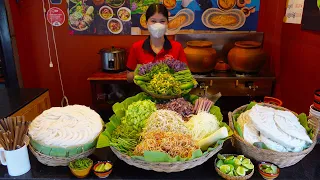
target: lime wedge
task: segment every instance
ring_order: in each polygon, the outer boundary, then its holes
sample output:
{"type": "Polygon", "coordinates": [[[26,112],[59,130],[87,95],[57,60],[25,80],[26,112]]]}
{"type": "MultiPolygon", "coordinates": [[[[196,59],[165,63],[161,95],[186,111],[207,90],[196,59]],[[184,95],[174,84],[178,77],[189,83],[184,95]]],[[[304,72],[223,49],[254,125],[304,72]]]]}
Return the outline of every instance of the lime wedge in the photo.
{"type": "Polygon", "coordinates": [[[271,166],[268,164],[263,164],[261,167],[264,169],[269,168],[271,166]]]}
{"type": "Polygon", "coordinates": [[[242,166],[250,170],[254,169],[254,165],[251,163],[247,164],[242,164],[242,166]]]}
{"type": "Polygon", "coordinates": [[[233,160],[234,158],[234,156],[230,156],[225,159],[227,160],[233,160]]]}
{"type": "Polygon", "coordinates": [[[251,163],[250,159],[246,158],[242,161],[242,164],[251,164],[251,163]]]}
{"type": "Polygon", "coordinates": [[[234,176],[239,176],[236,171],[237,167],[233,172],[234,176]]]}
{"type": "Polygon", "coordinates": [[[104,172],[105,171],[104,168],[104,164],[103,163],[101,164],[96,167],[96,171],[99,172],[104,172]]]}
{"type": "Polygon", "coordinates": [[[272,163],[271,168],[273,172],[273,174],[276,174],[277,173],[277,169],[279,169],[274,165],[272,163]]]}
{"type": "Polygon", "coordinates": [[[112,167],[113,166],[109,163],[106,163],[104,167],[104,170],[107,171],[111,169],[112,167]]]}
{"type": "Polygon", "coordinates": [[[233,165],[231,164],[227,164],[230,168],[231,173],[234,169],[235,169],[233,165]]]}
{"type": "Polygon", "coordinates": [[[241,161],[244,159],[244,155],[238,155],[237,158],[238,159],[241,161]]]}
{"type": "Polygon", "coordinates": [[[235,160],[234,157],[235,156],[230,156],[228,157],[224,160],[225,165],[226,164],[230,164],[234,165],[235,160]]]}
{"type": "Polygon", "coordinates": [[[227,174],[230,176],[235,176],[233,172],[234,171],[231,171],[227,174]]]}
{"type": "Polygon", "coordinates": [[[240,176],[245,176],[246,173],[246,169],[244,167],[240,166],[236,169],[237,174],[240,176]]]}
{"type": "Polygon", "coordinates": [[[224,155],[219,154],[217,155],[218,159],[223,160],[227,159],[223,156],[224,155]]]}
{"type": "Polygon", "coordinates": [[[219,169],[222,165],[224,165],[223,161],[221,160],[219,160],[216,165],[219,169]]]}
{"type": "Polygon", "coordinates": [[[273,172],[271,168],[268,168],[263,171],[269,174],[273,174],[273,172]]]}
{"type": "Polygon", "coordinates": [[[234,163],[235,163],[236,166],[240,166],[241,164],[241,160],[237,158],[236,158],[234,163]]]}
{"type": "Polygon", "coordinates": [[[230,166],[228,165],[224,165],[220,166],[220,170],[224,173],[227,174],[230,172],[230,166]]]}

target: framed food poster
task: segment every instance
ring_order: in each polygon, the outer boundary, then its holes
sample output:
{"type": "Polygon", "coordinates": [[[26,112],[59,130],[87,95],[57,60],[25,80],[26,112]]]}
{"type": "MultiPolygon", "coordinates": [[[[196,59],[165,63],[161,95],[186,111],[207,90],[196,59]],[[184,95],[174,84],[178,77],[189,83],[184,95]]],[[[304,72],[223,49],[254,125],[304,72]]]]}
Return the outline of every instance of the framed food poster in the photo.
{"type": "Polygon", "coordinates": [[[302,29],[307,30],[313,30],[320,31],[320,0],[305,0],[304,4],[304,8],[302,20],[302,29]]]}
{"type": "Polygon", "coordinates": [[[69,19],[68,19],[70,34],[89,35],[120,35],[131,34],[131,19],[130,0],[69,0],[68,9],[69,19]]]}
{"type": "Polygon", "coordinates": [[[260,6],[260,0],[130,0],[131,3],[132,35],[148,34],[145,16],[144,13],[150,4],[155,3],[163,3],[169,10],[170,14],[167,34],[176,34],[199,33],[204,33],[214,31],[255,31],[258,23],[258,17],[260,6]]]}

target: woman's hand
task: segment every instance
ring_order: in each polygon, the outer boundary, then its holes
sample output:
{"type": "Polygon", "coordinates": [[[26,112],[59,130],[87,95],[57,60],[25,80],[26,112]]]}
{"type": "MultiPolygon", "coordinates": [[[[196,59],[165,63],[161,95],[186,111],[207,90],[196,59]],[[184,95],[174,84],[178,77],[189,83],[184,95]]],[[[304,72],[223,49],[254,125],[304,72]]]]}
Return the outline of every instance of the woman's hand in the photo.
{"type": "Polygon", "coordinates": [[[129,72],[128,70],[127,76],[127,80],[129,83],[133,83],[134,77],[134,72],[129,72]]]}

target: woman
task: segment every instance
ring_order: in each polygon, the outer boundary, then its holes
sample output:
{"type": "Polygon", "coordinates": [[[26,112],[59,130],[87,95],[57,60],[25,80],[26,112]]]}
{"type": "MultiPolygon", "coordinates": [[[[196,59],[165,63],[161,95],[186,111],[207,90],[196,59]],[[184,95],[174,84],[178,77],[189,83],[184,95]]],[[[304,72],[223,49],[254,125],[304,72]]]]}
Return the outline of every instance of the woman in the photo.
{"type": "MultiPolygon", "coordinates": [[[[148,28],[150,35],[146,40],[142,40],[137,42],[133,44],[130,51],[127,63],[127,67],[131,72],[136,68],[137,64],[144,64],[161,60],[168,58],[173,58],[181,61],[187,63],[185,54],[183,48],[181,44],[173,40],[169,40],[165,35],[167,29],[168,21],[168,11],[163,4],[153,4],[148,7],[146,14],[146,19],[148,28]]],[[[133,71],[128,74],[128,81],[132,81],[133,77],[133,71]]]]}

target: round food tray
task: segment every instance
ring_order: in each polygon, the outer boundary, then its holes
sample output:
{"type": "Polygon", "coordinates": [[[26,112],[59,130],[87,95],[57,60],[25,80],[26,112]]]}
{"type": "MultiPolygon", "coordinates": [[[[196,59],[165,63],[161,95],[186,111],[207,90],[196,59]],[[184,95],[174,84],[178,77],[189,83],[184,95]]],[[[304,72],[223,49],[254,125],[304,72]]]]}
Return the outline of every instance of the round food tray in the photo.
{"type": "MultiPolygon", "coordinates": [[[[233,137],[232,137],[231,141],[234,147],[240,151],[245,157],[261,162],[269,162],[274,164],[282,168],[288,167],[294,165],[300,161],[313,150],[317,142],[317,138],[319,126],[319,121],[315,118],[310,118],[309,116],[308,122],[312,127],[314,131],[314,136],[312,140],[313,142],[310,147],[300,152],[279,152],[271,150],[259,148],[249,143],[242,138],[237,132],[234,127],[233,122],[233,117],[237,112],[242,111],[246,109],[248,105],[245,105],[238,108],[232,112],[229,112],[228,117],[229,115],[229,124],[230,128],[234,131],[233,137]]],[[[264,103],[258,103],[261,105],[274,108],[275,109],[286,111],[291,111],[283,107],[278,106],[264,103]]],[[[293,112],[296,116],[298,115],[293,112]]]]}

